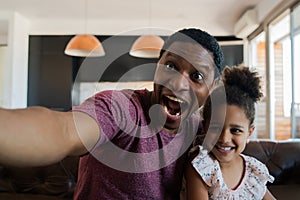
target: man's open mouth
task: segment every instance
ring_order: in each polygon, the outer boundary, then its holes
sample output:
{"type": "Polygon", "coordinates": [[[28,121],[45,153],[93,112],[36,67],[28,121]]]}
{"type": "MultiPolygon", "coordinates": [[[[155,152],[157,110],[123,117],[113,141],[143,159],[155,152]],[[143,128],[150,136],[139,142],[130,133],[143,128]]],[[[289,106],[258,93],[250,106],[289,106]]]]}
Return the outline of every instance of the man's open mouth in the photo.
{"type": "Polygon", "coordinates": [[[184,100],[181,99],[174,96],[166,95],[164,96],[163,97],[164,110],[169,116],[174,117],[180,117],[182,113],[183,108],[186,104],[184,100]]]}

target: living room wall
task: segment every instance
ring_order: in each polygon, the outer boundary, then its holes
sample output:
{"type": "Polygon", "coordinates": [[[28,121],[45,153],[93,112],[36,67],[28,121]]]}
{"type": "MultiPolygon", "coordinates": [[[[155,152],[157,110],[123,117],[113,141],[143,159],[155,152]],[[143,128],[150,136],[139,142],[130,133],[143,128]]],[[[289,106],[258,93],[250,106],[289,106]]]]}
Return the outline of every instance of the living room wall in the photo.
{"type": "MultiPolygon", "coordinates": [[[[128,53],[131,46],[138,36],[97,36],[102,43],[107,55],[103,57],[86,59],[78,57],[71,57],[64,54],[64,49],[68,42],[72,36],[30,36],[29,41],[28,81],[28,106],[34,106],[38,105],[47,107],[56,110],[61,110],[65,111],[71,109],[72,105],[72,101],[71,92],[73,88],[74,81],[79,82],[116,81],[152,81],[154,76],[157,59],[145,59],[132,57],[128,53]]],[[[243,60],[243,45],[228,45],[221,46],[224,52],[226,65],[235,65],[240,64],[243,60]]],[[[237,39],[230,37],[219,37],[218,40],[223,41],[237,39]]]]}

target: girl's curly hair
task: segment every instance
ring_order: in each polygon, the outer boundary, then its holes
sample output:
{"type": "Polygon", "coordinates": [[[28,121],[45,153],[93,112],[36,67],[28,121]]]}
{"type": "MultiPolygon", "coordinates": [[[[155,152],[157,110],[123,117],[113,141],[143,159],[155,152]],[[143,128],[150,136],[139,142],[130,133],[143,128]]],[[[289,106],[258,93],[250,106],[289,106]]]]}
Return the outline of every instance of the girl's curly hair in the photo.
{"type": "Polygon", "coordinates": [[[228,67],[228,66],[224,68],[222,75],[222,81],[225,87],[220,86],[213,90],[213,91],[207,99],[204,105],[202,114],[204,119],[209,119],[211,115],[212,107],[212,98],[217,99],[214,103],[223,98],[224,100],[224,96],[222,97],[219,95],[224,95],[224,90],[225,88],[226,102],[229,105],[235,105],[243,109],[246,115],[250,122],[250,125],[253,124],[255,116],[255,103],[260,100],[263,95],[261,91],[260,78],[257,72],[251,71],[248,67],[242,66],[238,66],[228,67]]]}

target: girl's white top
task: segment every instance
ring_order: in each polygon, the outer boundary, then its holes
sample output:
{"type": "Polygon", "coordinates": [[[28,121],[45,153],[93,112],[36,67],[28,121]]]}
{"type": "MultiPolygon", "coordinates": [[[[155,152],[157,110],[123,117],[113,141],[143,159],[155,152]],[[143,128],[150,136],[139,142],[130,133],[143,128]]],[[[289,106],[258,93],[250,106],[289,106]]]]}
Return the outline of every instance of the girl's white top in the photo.
{"type": "Polygon", "coordinates": [[[245,166],[245,170],[244,175],[238,187],[233,190],[228,188],[223,178],[220,166],[218,160],[213,157],[201,146],[199,146],[200,150],[198,155],[193,159],[192,164],[196,171],[197,171],[209,188],[208,192],[209,194],[209,198],[215,200],[262,200],[266,192],[266,182],[273,182],[274,178],[270,175],[266,166],[255,158],[241,154],[244,161],[245,166]]]}

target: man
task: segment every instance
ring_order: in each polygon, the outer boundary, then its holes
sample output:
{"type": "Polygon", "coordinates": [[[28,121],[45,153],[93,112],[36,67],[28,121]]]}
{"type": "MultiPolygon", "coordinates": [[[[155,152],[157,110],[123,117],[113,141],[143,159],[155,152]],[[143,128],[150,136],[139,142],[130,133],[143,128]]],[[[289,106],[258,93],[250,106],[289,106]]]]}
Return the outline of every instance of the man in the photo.
{"type": "Polygon", "coordinates": [[[105,91],[97,94],[80,105],[73,108],[73,112],[58,112],[39,107],[14,110],[0,110],[0,163],[22,166],[43,165],[57,162],[67,156],[82,155],[79,167],[78,182],[75,192],[75,199],[179,199],[184,165],[186,161],[188,148],[194,137],[201,129],[197,110],[204,102],[210,91],[217,82],[223,67],[223,54],[216,40],[209,34],[198,29],[183,29],[173,34],[165,43],[161,52],[154,79],[154,91],[140,90],[105,91]]]}

